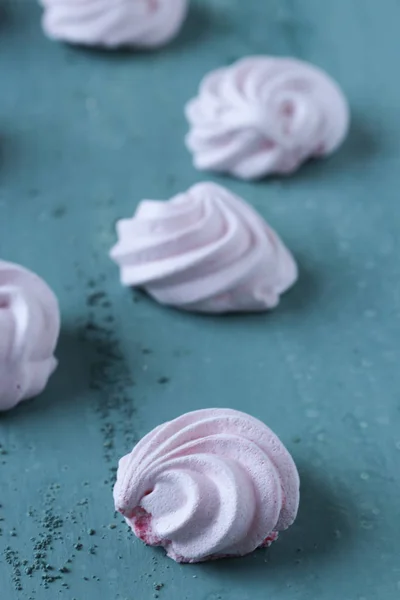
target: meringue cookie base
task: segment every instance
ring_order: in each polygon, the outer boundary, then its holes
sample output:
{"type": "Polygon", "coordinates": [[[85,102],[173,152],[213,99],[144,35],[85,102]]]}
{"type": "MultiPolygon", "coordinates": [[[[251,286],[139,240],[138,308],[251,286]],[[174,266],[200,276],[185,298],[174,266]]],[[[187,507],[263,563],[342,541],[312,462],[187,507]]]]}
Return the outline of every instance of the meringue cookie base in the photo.
{"type": "MultiPolygon", "coordinates": [[[[184,557],[175,553],[169,540],[164,540],[156,536],[153,531],[152,524],[152,515],[142,508],[138,508],[131,517],[125,519],[127,523],[131,528],[136,537],[149,546],[156,547],[163,547],[168,557],[181,564],[193,564],[227,558],[239,558],[245,555],[239,554],[218,554],[212,555],[196,560],[184,557]]],[[[271,532],[260,545],[256,550],[270,547],[278,538],[279,532],[271,532]]]]}

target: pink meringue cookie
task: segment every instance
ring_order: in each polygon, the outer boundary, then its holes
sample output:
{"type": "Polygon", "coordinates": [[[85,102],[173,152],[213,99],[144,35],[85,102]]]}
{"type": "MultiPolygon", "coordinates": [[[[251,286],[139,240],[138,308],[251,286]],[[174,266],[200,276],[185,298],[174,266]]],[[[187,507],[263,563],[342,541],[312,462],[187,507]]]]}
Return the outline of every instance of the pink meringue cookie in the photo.
{"type": "Polygon", "coordinates": [[[137,537],[149,545],[164,547],[169,557],[179,562],[192,563],[229,556],[242,556],[271,543],[277,538],[278,532],[286,529],[295,521],[299,503],[299,476],[292,458],[276,435],[262,422],[244,413],[228,409],[208,409],[192,412],[159,426],[143,438],[129,454],[120,460],[114,492],[115,508],[123,514],[137,537]]]}
{"type": "Polygon", "coordinates": [[[248,311],[261,311],[273,308],[279,303],[279,296],[297,280],[297,266],[292,256],[277,235],[251,206],[221,186],[211,183],[200,183],[167,202],[153,201],[148,200],[141,202],[133,218],[117,222],[118,243],[111,249],[110,256],[120,267],[122,285],[142,287],[160,303],[188,310],[213,313],[248,311]]]}
{"type": "Polygon", "coordinates": [[[51,38],[77,44],[92,46],[103,46],[111,48],[126,46],[145,48],[150,48],[164,45],[176,36],[186,16],[188,7],[188,0],[40,0],[45,9],[43,20],[43,27],[46,34],[51,38]]]}
{"type": "Polygon", "coordinates": [[[44,389],[57,364],[54,353],[60,329],[60,317],[58,303],[54,294],[44,281],[35,274],[16,264],[0,261],[0,411],[12,408],[22,401],[40,394],[44,389]]]}
{"type": "Polygon", "coordinates": [[[253,179],[276,173],[292,174],[306,159],[330,154],[336,150],[346,137],[349,125],[349,110],[347,101],[338,85],[322,70],[305,62],[295,59],[264,56],[255,56],[242,59],[231,66],[215,70],[205,77],[200,86],[199,95],[186,105],[186,114],[191,128],[186,140],[187,148],[194,154],[194,166],[201,170],[210,170],[228,173],[239,178],[253,179]]]}

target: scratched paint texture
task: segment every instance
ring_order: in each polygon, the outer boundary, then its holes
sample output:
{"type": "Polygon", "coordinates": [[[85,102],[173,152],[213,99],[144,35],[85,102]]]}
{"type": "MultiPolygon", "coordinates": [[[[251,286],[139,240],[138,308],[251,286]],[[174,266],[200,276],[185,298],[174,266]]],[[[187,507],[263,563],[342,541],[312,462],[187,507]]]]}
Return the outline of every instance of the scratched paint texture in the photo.
{"type": "Polygon", "coordinates": [[[25,264],[43,276],[59,295],[64,323],[58,350],[60,366],[42,397],[0,417],[0,600],[149,600],[157,596],[162,600],[310,600],[394,600],[400,596],[399,538],[400,386],[399,353],[400,326],[399,197],[400,152],[399,1],[364,0],[205,0],[193,3],[188,21],[180,37],[163,52],[146,54],[91,52],[51,43],[40,32],[40,8],[31,0],[2,0],[0,17],[0,257],[25,264]],[[354,123],[343,149],[329,160],[307,165],[295,177],[252,184],[214,177],[247,199],[275,226],[300,260],[301,281],[272,315],[207,318],[167,310],[119,286],[117,270],[106,255],[115,238],[114,223],[118,217],[131,215],[141,198],[167,198],[203,178],[193,168],[182,141],[186,128],[182,108],[208,70],[254,52],[291,55],[316,63],[337,78],[351,102],[354,123]],[[240,560],[181,567],[135,540],[113,510],[111,491],[117,459],[152,427],[187,410],[211,406],[227,406],[247,411],[264,420],[279,434],[297,460],[302,476],[302,503],[297,523],[271,548],[240,560]]]}

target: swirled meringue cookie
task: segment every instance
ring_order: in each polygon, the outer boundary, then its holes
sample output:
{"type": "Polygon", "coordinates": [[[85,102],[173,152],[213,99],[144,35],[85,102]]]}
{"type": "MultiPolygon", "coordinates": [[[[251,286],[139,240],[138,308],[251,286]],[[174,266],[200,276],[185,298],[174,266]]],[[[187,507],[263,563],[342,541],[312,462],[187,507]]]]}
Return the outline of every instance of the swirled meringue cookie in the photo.
{"type": "Polygon", "coordinates": [[[176,36],[187,14],[188,0],[40,0],[45,10],[43,18],[43,27],[45,32],[50,38],[66,41],[70,43],[92,46],[102,46],[112,48],[124,46],[147,48],[162,46],[176,36]]]}
{"type": "Polygon", "coordinates": [[[228,173],[239,178],[254,179],[275,173],[288,174],[293,172],[307,159],[328,155],[337,149],[347,135],[349,124],[349,109],[346,99],[338,85],[324,72],[316,67],[296,59],[264,56],[244,58],[231,66],[213,71],[204,78],[200,86],[199,95],[186,105],[186,114],[191,128],[186,140],[187,147],[193,154],[195,167],[201,170],[210,170],[228,173]]]}
{"type": "Polygon", "coordinates": [[[177,561],[190,563],[230,556],[242,556],[271,543],[277,538],[278,532],[287,529],[296,519],[299,501],[299,477],[292,458],[276,435],[262,422],[244,413],[227,409],[208,409],[188,413],[155,429],[143,438],[131,452],[120,460],[114,494],[116,509],[123,514],[136,535],[148,545],[164,547],[169,557],[177,561]]]}
{"type": "Polygon", "coordinates": [[[213,313],[248,311],[261,311],[273,308],[278,304],[280,295],[294,283],[297,277],[297,267],[295,261],[278,236],[252,207],[221,186],[211,183],[200,183],[167,202],[153,201],[143,201],[132,218],[117,222],[118,243],[112,249],[110,255],[120,267],[122,285],[142,287],[160,303],[188,310],[213,313]]]}
{"type": "Polygon", "coordinates": [[[40,394],[44,389],[57,364],[54,353],[60,329],[60,317],[58,303],[54,294],[45,282],[35,274],[16,264],[0,261],[0,410],[6,410],[15,406],[20,402],[40,394]]]}

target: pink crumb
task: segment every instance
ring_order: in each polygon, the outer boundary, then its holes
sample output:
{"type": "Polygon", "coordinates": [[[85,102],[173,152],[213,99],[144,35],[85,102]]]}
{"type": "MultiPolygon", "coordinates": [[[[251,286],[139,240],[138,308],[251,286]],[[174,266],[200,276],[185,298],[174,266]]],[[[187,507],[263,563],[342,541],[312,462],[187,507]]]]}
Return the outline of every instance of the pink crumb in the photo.
{"type": "Polygon", "coordinates": [[[279,535],[278,532],[272,532],[272,533],[268,535],[260,546],[260,548],[265,548],[271,546],[272,543],[276,541],[279,535]]]}
{"type": "Polygon", "coordinates": [[[144,509],[140,507],[135,510],[135,512],[130,519],[130,523],[137,537],[145,543],[152,546],[158,545],[162,545],[162,541],[154,535],[151,524],[152,515],[144,510],[144,509]]]}

